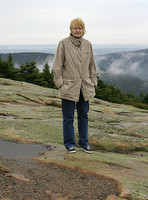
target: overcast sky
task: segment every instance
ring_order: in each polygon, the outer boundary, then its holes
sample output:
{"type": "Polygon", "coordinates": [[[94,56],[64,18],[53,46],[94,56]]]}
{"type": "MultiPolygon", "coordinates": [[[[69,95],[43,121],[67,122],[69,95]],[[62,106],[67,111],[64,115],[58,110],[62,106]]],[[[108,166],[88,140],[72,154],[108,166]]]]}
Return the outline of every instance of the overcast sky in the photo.
{"type": "Polygon", "coordinates": [[[82,18],[84,20],[86,27],[86,31],[85,38],[89,40],[94,44],[118,44],[127,45],[131,44],[148,45],[148,0],[73,0],[75,1],[67,0],[0,0],[0,45],[15,45],[30,44],[28,45],[37,44],[56,44],[63,38],[69,36],[69,25],[71,20],[78,17],[82,18]]]}

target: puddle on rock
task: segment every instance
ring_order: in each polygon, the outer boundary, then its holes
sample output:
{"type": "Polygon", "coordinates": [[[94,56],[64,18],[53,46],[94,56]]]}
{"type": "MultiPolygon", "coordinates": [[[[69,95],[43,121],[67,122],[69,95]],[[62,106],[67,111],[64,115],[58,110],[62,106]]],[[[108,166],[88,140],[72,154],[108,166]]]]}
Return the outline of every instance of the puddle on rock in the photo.
{"type": "Polygon", "coordinates": [[[36,156],[44,152],[48,151],[47,147],[43,145],[39,144],[24,144],[11,142],[0,140],[0,156],[4,159],[11,159],[18,160],[22,159],[31,158],[36,156]]]}

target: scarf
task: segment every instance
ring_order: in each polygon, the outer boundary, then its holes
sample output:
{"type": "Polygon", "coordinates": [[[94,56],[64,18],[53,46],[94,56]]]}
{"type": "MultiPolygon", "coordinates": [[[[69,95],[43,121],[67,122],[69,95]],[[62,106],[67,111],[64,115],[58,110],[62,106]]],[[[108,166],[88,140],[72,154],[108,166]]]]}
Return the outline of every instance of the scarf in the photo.
{"type": "Polygon", "coordinates": [[[81,48],[82,43],[83,39],[82,37],[80,38],[73,37],[70,33],[70,36],[69,37],[72,42],[76,47],[81,48]]]}

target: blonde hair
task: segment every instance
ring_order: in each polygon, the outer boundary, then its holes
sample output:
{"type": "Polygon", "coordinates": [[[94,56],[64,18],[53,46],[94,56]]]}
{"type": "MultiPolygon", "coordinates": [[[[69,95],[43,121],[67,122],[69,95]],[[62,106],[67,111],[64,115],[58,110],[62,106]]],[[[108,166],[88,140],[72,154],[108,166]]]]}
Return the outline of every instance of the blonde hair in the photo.
{"type": "Polygon", "coordinates": [[[83,29],[85,34],[86,30],[85,32],[85,25],[82,19],[80,18],[75,18],[77,19],[73,19],[70,24],[70,30],[72,30],[72,28],[77,27],[79,27],[83,29]]]}

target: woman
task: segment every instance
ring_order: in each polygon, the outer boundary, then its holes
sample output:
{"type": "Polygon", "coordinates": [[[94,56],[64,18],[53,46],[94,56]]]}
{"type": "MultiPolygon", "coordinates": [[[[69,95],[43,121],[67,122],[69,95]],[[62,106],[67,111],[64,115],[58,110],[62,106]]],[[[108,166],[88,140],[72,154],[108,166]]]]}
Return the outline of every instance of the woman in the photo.
{"type": "Polygon", "coordinates": [[[54,80],[55,84],[59,90],[59,93],[62,100],[63,127],[63,131],[64,143],[65,147],[69,153],[76,153],[75,147],[76,143],[75,142],[74,125],[73,127],[75,107],[76,106],[78,117],[78,125],[79,137],[78,146],[82,148],[86,153],[92,153],[89,145],[88,136],[88,119],[89,103],[89,99],[95,97],[95,88],[97,85],[97,74],[91,43],[87,40],[82,37],[85,33],[85,25],[81,18],[77,18],[72,20],[70,24],[70,36],[60,41],[54,58],[53,70],[54,76],[54,80]]]}

